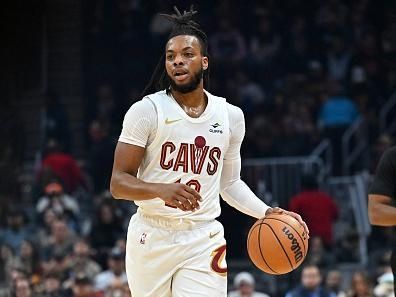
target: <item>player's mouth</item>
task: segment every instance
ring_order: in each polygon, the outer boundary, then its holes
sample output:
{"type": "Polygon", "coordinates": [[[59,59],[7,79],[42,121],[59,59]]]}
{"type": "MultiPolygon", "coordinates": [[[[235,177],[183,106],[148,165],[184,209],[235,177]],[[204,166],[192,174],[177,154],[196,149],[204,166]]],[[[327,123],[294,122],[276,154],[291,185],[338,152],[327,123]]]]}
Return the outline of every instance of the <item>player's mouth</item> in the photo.
{"type": "Polygon", "coordinates": [[[173,71],[173,75],[175,79],[175,80],[180,81],[182,81],[188,78],[189,75],[187,70],[183,69],[177,69],[173,71]]]}

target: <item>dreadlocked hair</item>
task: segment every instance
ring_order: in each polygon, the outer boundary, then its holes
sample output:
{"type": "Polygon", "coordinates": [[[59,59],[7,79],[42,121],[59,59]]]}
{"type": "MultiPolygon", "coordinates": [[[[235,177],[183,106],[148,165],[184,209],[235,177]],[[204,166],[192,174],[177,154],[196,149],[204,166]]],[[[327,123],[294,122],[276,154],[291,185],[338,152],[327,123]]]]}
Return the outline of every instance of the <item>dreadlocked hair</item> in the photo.
{"type": "MultiPolygon", "coordinates": [[[[190,10],[181,13],[175,5],[174,8],[175,14],[159,14],[173,23],[173,27],[169,36],[168,40],[176,36],[185,35],[195,36],[199,41],[201,49],[201,54],[204,56],[208,56],[208,45],[207,36],[198,23],[193,20],[193,16],[198,13],[191,4],[190,10]]],[[[146,86],[142,94],[142,97],[154,92],[165,89],[169,92],[170,84],[170,80],[166,72],[165,66],[165,54],[164,52],[156,66],[148,84],[146,86]]],[[[208,87],[209,83],[209,68],[203,71],[204,86],[208,87]]]]}

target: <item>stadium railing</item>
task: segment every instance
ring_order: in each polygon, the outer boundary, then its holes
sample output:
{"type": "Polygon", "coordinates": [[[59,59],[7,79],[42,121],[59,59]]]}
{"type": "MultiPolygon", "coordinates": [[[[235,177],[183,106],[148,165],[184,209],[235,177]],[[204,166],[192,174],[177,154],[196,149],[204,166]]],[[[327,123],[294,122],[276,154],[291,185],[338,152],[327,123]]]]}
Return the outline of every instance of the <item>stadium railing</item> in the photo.
{"type": "Polygon", "coordinates": [[[367,167],[369,148],[367,123],[363,117],[359,117],[344,133],[342,137],[342,173],[346,176],[351,175],[354,170],[359,170],[367,167]]]}
{"type": "Polygon", "coordinates": [[[315,148],[311,154],[307,156],[295,157],[267,158],[245,159],[242,165],[242,176],[244,181],[256,192],[258,196],[268,203],[274,202],[283,207],[287,206],[289,199],[301,190],[301,181],[303,174],[310,173],[318,177],[319,182],[329,175],[331,171],[332,157],[332,152],[329,140],[324,140],[315,148]],[[265,195],[270,192],[272,197],[276,197],[276,201],[270,201],[269,195],[265,195]]]}
{"type": "Polygon", "coordinates": [[[396,112],[396,92],[394,92],[383,106],[381,109],[379,114],[380,132],[383,133],[393,134],[396,133],[396,119],[394,115],[396,112]]]}

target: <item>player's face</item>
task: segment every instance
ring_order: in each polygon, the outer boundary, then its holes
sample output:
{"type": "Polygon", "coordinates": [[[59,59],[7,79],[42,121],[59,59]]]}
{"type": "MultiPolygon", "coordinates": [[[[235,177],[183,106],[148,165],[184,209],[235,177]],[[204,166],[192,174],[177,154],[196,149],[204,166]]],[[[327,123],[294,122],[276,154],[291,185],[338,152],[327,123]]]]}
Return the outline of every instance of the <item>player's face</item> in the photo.
{"type": "Polygon", "coordinates": [[[196,89],[202,81],[203,75],[203,71],[208,68],[208,58],[202,55],[199,41],[195,36],[185,35],[180,35],[174,37],[169,40],[166,46],[166,54],[165,65],[168,76],[170,80],[172,89],[182,93],[187,93],[196,89]]]}

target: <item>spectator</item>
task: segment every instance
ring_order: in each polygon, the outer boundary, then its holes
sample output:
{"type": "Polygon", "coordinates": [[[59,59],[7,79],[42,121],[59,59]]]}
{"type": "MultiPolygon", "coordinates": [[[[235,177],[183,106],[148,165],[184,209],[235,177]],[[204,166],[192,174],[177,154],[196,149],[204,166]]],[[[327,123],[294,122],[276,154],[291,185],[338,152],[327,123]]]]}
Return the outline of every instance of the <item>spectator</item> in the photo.
{"type": "Polygon", "coordinates": [[[335,128],[340,127],[344,129],[350,125],[358,118],[359,114],[358,110],[355,104],[347,97],[343,93],[342,86],[338,82],[334,81],[329,84],[329,89],[330,95],[321,107],[319,115],[319,124],[321,128],[327,129],[331,129],[335,128]]]}
{"type": "Polygon", "coordinates": [[[246,53],[246,46],[245,41],[239,30],[234,26],[229,19],[225,18],[219,18],[218,31],[213,34],[210,40],[211,52],[215,60],[222,61],[228,61],[234,63],[241,61],[245,57],[246,53]]]}
{"type": "Polygon", "coordinates": [[[73,256],[71,260],[72,263],[71,268],[71,274],[74,275],[84,274],[86,276],[90,279],[94,279],[101,271],[100,266],[94,261],[90,257],[92,252],[89,245],[87,241],[83,239],[78,239],[74,245],[73,250],[73,256]]]}
{"type": "Polygon", "coordinates": [[[45,247],[49,245],[51,240],[51,230],[53,223],[57,220],[61,218],[62,217],[57,216],[54,211],[54,210],[50,208],[46,210],[45,210],[42,216],[38,222],[37,223],[36,230],[37,228],[36,237],[37,235],[36,240],[40,247],[45,247]]]}
{"type": "Polygon", "coordinates": [[[105,297],[133,297],[129,288],[128,284],[122,284],[124,285],[112,288],[110,288],[108,289],[105,295],[105,297]]]}
{"type": "Polygon", "coordinates": [[[45,186],[44,190],[45,196],[41,197],[38,201],[36,208],[38,215],[43,216],[44,212],[50,209],[54,212],[56,216],[61,216],[65,218],[70,226],[74,231],[78,231],[78,224],[79,206],[75,198],[65,193],[63,187],[60,183],[56,182],[52,182],[45,186]]]}
{"type": "Polygon", "coordinates": [[[70,275],[71,265],[71,256],[68,254],[62,253],[62,251],[57,251],[57,252],[51,255],[48,260],[46,260],[42,262],[43,270],[44,275],[54,273],[58,275],[62,281],[67,280],[70,275]]]}
{"type": "MultiPolygon", "coordinates": [[[[257,108],[265,102],[265,94],[261,86],[256,82],[251,79],[248,75],[243,72],[238,72],[236,75],[236,81],[238,82],[239,86],[237,90],[237,96],[239,100],[238,104],[242,109],[245,112],[249,113],[253,113],[255,110],[257,108]]],[[[232,83],[235,84],[235,82],[232,83]]]]}
{"type": "Polygon", "coordinates": [[[371,281],[370,281],[369,277],[366,272],[360,271],[358,271],[353,274],[352,279],[350,290],[347,295],[349,297],[373,297],[374,295],[371,281]]]}
{"type": "Polygon", "coordinates": [[[51,236],[49,241],[49,245],[45,247],[45,252],[43,256],[48,259],[48,258],[52,258],[56,255],[62,257],[67,255],[71,255],[73,245],[76,240],[76,236],[73,232],[67,225],[64,219],[59,219],[54,221],[51,227],[51,236]]]}
{"type": "Polygon", "coordinates": [[[69,123],[67,114],[64,107],[61,103],[58,94],[49,89],[44,96],[44,100],[45,100],[43,108],[41,112],[41,134],[42,146],[50,139],[54,139],[58,142],[64,147],[66,152],[70,151],[71,144],[71,140],[69,128],[69,123]]]}
{"type": "Polygon", "coordinates": [[[336,81],[341,81],[339,82],[345,81],[348,71],[350,67],[351,59],[351,55],[346,47],[344,39],[341,34],[335,34],[332,38],[327,54],[326,59],[326,65],[329,79],[336,81]]]}
{"type": "Polygon", "coordinates": [[[118,238],[123,234],[123,230],[122,226],[121,221],[111,200],[104,200],[97,209],[97,213],[93,223],[94,224],[90,233],[90,237],[91,245],[97,250],[98,254],[98,262],[103,266],[105,259],[106,255],[114,245],[118,238]]]}
{"type": "MultiPolygon", "coordinates": [[[[122,113],[120,109],[123,105],[119,102],[117,102],[115,94],[112,86],[108,83],[104,83],[98,87],[96,93],[97,97],[97,101],[95,105],[96,109],[96,113],[93,118],[103,122],[111,123],[118,127],[121,121],[122,117],[122,113]]],[[[111,133],[114,131],[110,131],[110,135],[111,133]]],[[[111,129],[111,126],[108,127],[111,129]]]]}
{"type": "Polygon", "coordinates": [[[257,32],[252,36],[250,44],[250,49],[251,57],[253,57],[254,61],[262,66],[268,66],[269,64],[279,52],[282,42],[281,37],[277,31],[273,29],[273,25],[269,16],[267,12],[259,18],[257,26],[257,32]]]}
{"type": "Polygon", "coordinates": [[[327,291],[334,294],[337,297],[346,297],[346,293],[341,289],[342,279],[343,275],[340,271],[336,269],[332,269],[327,272],[325,283],[327,291]]]}
{"type": "Polygon", "coordinates": [[[65,297],[66,293],[65,292],[62,288],[62,282],[61,275],[55,272],[49,272],[44,275],[43,280],[43,290],[39,296],[40,297],[65,297]]]}
{"type": "Polygon", "coordinates": [[[287,71],[286,75],[293,73],[294,74],[305,74],[308,69],[310,58],[311,60],[311,54],[308,49],[308,41],[303,38],[294,38],[290,41],[291,43],[291,48],[286,50],[285,61],[286,65],[285,66],[287,71]]]}
{"type": "Polygon", "coordinates": [[[321,286],[322,277],[319,268],[315,265],[308,265],[303,267],[301,275],[301,284],[287,293],[285,297],[304,297],[308,296],[323,297],[335,297],[335,294],[329,292],[321,286]]]}
{"type": "Polygon", "coordinates": [[[9,271],[6,272],[8,273],[7,280],[8,278],[7,286],[3,292],[4,296],[8,296],[7,297],[16,295],[16,285],[19,280],[27,280],[28,278],[28,274],[22,267],[12,266],[9,271]]]}
{"type": "Polygon", "coordinates": [[[82,274],[80,274],[75,277],[72,285],[71,292],[69,292],[70,295],[66,297],[101,297],[104,295],[99,292],[97,292],[94,288],[92,280],[90,279],[86,276],[82,274]]]}
{"type": "Polygon", "coordinates": [[[240,272],[235,276],[234,281],[234,288],[237,290],[229,292],[228,297],[269,297],[269,295],[255,291],[255,280],[251,273],[245,272],[240,272]]]}
{"type": "Polygon", "coordinates": [[[58,142],[54,139],[50,139],[47,143],[46,150],[42,161],[41,168],[39,175],[40,179],[44,170],[49,169],[62,181],[65,186],[65,192],[72,193],[77,190],[78,187],[85,185],[83,175],[78,165],[76,160],[69,154],[64,152],[58,142]]]}
{"type": "Polygon", "coordinates": [[[23,267],[27,273],[33,277],[34,277],[38,278],[41,272],[41,267],[40,262],[39,253],[36,247],[33,243],[32,241],[26,239],[24,240],[23,240],[21,245],[19,257],[17,257],[16,261],[20,267],[23,267]]]}
{"type": "Polygon", "coordinates": [[[127,283],[124,261],[125,257],[125,253],[116,247],[112,249],[109,255],[108,260],[108,265],[109,269],[100,273],[100,274],[96,276],[95,281],[95,287],[97,290],[104,291],[111,289],[122,288],[123,285],[127,283]]]}
{"type": "Polygon", "coordinates": [[[282,120],[281,127],[282,127],[282,131],[277,140],[277,149],[279,156],[300,156],[306,154],[311,147],[309,143],[311,139],[308,134],[303,133],[299,129],[299,118],[295,117],[291,115],[285,115],[282,120]]]}
{"type": "Polygon", "coordinates": [[[323,132],[323,137],[328,138],[332,144],[333,150],[333,173],[340,176],[342,169],[341,167],[342,163],[341,161],[343,156],[341,150],[341,138],[348,127],[359,118],[360,114],[354,102],[348,97],[343,94],[344,92],[342,86],[337,82],[334,81],[329,83],[328,87],[329,95],[320,108],[318,117],[319,127],[323,132]]]}
{"type": "Polygon", "coordinates": [[[338,262],[358,263],[360,259],[360,255],[357,251],[359,250],[359,235],[356,230],[351,228],[343,231],[346,233],[338,240],[334,250],[332,251],[335,255],[338,262]]]}
{"type": "Polygon", "coordinates": [[[7,222],[7,226],[0,234],[0,243],[8,245],[12,248],[14,253],[18,255],[23,241],[30,238],[32,234],[30,228],[27,224],[27,217],[24,212],[20,209],[14,207],[9,209],[6,215],[7,222]]]}
{"type": "Polygon", "coordinates": [[[31,285],[28,279],[26,278],[21,278],[16,281],[15,288],[15,297],[31,297],[32,295],[32,290],[31,285]]]}
{"type": "Polygon", "coordinates": [[[338,207],[332,198],[325,193],[319,190],[316,177],[311,174],[306,174],[302,179],[302,192],[291,198],[289,205],[289,210],[299,213],[305,221],[310,231],[310,237],[318,236],[322,239],[325,246],[330,247],[333,243],[333,225],[338,217],[338,207]]]}
{"type": "Polygon", "coordinates": [[[394,287],[394,278],[391,267],[389,265],[386,270],[382,275],[378,277],[378,283],[374,288],[374,295],[378,297],[395,297],[394,290],[393,285],[394,287]]]}
{"type": "Polygon", "coordinates": [[[94,193],[99,193],[109,188],[109,183],[112,169],[113,159],[113,153],[115,146],[115,141],[110,137],[109,132],[109,126],[108,122],[96,120],[91,123],[89,130],[90,137],[91,141],[91,146],[89,156],[89,168],[90,174],[93,180],[94,188],[94,193]]]}
{"type": "Polygon", "coordinates": [[[123,236],[122,238],[120,238],[116,241],[115,246],[116,248],[117,246],[120,250],[125,252],[126,248],[126,240],[123,236]]]}
{"type": "Polygon", "coordinates": [[[321,238],[317,236],[313,237],[310,237],[308,254],[305,260],[305,262],[311,264],[311,265],[315,265],[322,269],[326,269],[330,267],[336,263],[333,253],[327,251],[324,247],[323,242],[321,238]]]}
{"type": "Polygon", "coordinates": [[[15,257],[13,251],[12,247],[5,244],[0,245],[0,286],[4,284],[6,284],[10,283],[10,272],[13,265],[15,261],[14,260],[15,257]]]}

